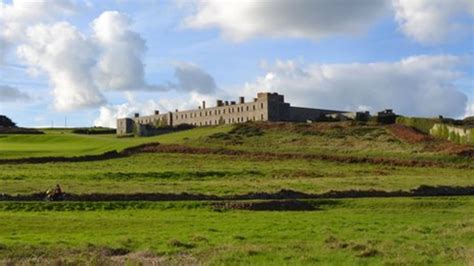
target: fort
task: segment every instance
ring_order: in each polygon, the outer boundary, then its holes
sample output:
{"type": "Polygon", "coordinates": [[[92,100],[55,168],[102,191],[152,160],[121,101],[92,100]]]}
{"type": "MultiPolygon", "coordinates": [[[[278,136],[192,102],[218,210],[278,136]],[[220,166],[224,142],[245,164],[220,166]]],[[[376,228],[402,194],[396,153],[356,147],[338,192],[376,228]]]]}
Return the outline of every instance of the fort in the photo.
{"type": "Polygon", "coordinates": [[[251,102],[245,102],[245,97],[239,97],[238,102],[230,101],[217,100],[215,107],[207,107],[205,101],[196,109],[192,110],[169,112],[161,114],[157,109],[153,115],[145,116],[141,116],[137,113],[131,118],[121,118],[117,120],[117,135],[123,135],[132,134],[139,130],[140,135],[153,135],[154,129],[163,128],[179,127],[180,125],[203,126],[243,123],[249,121],[270,121],[274,122],[281,121],[296,122],[317,121],[324,117],[338,117],[342,116],[355,119],[361,116],[368,116],[368,112],[349,112],[337,110],[331,110],[299,107],[295,107],[285,102],[283,95],[276,93],[260,92],[251,102]]]}

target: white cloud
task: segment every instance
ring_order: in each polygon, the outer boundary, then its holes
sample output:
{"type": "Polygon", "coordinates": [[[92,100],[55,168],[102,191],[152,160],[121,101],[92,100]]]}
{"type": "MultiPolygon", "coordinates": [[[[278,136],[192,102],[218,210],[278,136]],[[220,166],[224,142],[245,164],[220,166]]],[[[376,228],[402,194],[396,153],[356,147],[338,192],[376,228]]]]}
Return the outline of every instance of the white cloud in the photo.
{"type": "Polygon", "coordinates": [[[197,109],[203,99],[209,101],[216,99],[212,96],[204,95],[194,92],[187,93],[176,98],[163,98],[159,100],[155,100],[151,99],[144,101],[137,100],[132,93],[129,92],[125,95],[127,102],[116,105],[105,105],[100,107],[99,117],[94,121],[93,125],[116,128],[116,118],[132,117],[134,113],[138,113],[143,116],[149,115],[153,114],[155,110],[159,110],[162,113],[173,111],[176,109],[180,110],[197,109]]]}
{"type": "Polygon", "coordinates": [[[80,32],[73,26],[66,22],[60,22],[52,25],[46,25],[42,24],[28,28],[26,36],[28,42],[18,47],[17,52],[18,56],[26,61],[34,72],[39,72],[44,71],[48,76],[53,89],[56,110],[71,110],[83,107],[90,107],[102,104],[105,100],[99,89],[95,83],[91,71],[96,62],[97,47],[85,35],[80,32]]]}
{"type": "Polygon", "coordinates": [[[474,1],[470,0],[406,0],[393,0],[393,4],[395,11],[395,17],[402,31],[408,36],[422,43],[436,43],[444,41],[451,37],[465,33],[472,34],[473,27],[471,21],[459,19],[456,16],[463,14],[474,16],[474,1]]]}
{"type": "Polygon", "coordinates": [[[53,89],[56,110],[71,110],[86,107],[93,107],[102,105],[106,100],[101,92],[109,90],[158,90],[162,87],[147,84],[144,79],[144,65],[141,59],[146,49],[145,42],[139,34],[130,30],[131,21],[127,16],[115,11],[108,11],[103,13],[91,23],[92,35],[85,35],[75,27],[67,22],[59,22],[52,24],[41,24],[29,27],[26,32],[24,43],[17,48],[17,55],[28,63],[31,73],[38,73],[45,72],[48,76],[53,89]]]}
{"type": "Polygon", "coordinates": [[[101,51],[101,55],[97,64],[96,69],[95,76],[97,83],[100,88],[111,90],[123,90],[144,89],[148,86],[144,80],[144,65],[141,58],[146,50],[145,40],[137,33],[130,30],[131,22],[130,18],[124,14],[114,11],[108,11],[103,13],[91,23],[94,33],[93,38],[101,51]]]}
{"type": "Polygon", "coordinates": [[[0,1],[0,64],[2,64],[7,51],[17,43],[23,41],[26,29],[29,25],[45,22],[50,22],[54,20],[58,17],[74,14],[80,7],[74,2],[70,0],[37,0],[33,1],[23,0],[14,0],[9,4],[0,1]]]}
{"type": "Polygon", "coordinates": [[[334,0],[317,1],[305,0],[295,0],[291,1],[285,0],[261,1],[249,0],[231,1],[213,0],[196,0],[194,8],[196,12],[185,20],[185,25],[192,28],[204,28],[215,27],[220,28],[225,36],[233,40],[243,40],[254,36],[291,37],[301,37],[315,39],[336,34],[357,34],[367,29],[373,22],[387,11],[390,3],[388,0],[368,0],[356,1],[334,0]]]}
{"type": "Polygon", "coordinates": [[[13,0],[11,4],[0,2],[0,39],[11,42],[17,41],[22,39],[26,28],[30,24],[35,24],[35,23],[51,21],[60,16],[75,13],[79,8],[77,4],[70,0],[37,0],[33,1],[29,0],[13,0]]]}
{"type": "Polygon", "coordinates": [[[235,41],[241,41],[253,37],[261,36],[280,37],[299,37],[313,39],[337,35],[352,35],[360,33],[367,29],[376,22],[378,18],[393,11],[395,19],[403,33],[421,43],[435,43],[444,41],[454,36],[459,37],[464,34],[472,34],[472,20],[462,18],[463,13],[469,16],[474,16],[474,1],[470,0],[366,0],[356,1],[334,0],[320,0],[316,1],[306,0],[284,0],[264,1],[244,0],[231,2],[219,0],[195,0],[189,9],[189,1],[178,1],[178,5],[192,15],[185,19],[184,26],[200,29],[214,27],[220,29],[224,36],[235,41]]]}
{"type": "Polygon", "coordinates": [[[432,116],[441,115],[457,117],[464,114],[467,100],[467,96],[456,89],[454,83],[462,74],[456,69],[464,63],[463,59],[453,56],[442,55],[440,56],[417,56],[409,57],[397,62],[381,62],[366,64],[357,63],[349,64],[302,64],[291,61],[278,61],[268,69],[267,74],[251,83],[246,83],[244,91],[247,96],[253,97],[258,91],[274,91],[285,94],[290,103],[305,106],[336,109],[357,110],[364,109],[372,111],[376,111],[391,107],[398,113],[409,115],[432,116]]]}
{"type": "Polygon", "coordinates": [[[6,85],[0,85],[0,102],[9,102],[20,101],[29,100],[32,98],[26,93],[21,91],[17,88],[6,85]]]}

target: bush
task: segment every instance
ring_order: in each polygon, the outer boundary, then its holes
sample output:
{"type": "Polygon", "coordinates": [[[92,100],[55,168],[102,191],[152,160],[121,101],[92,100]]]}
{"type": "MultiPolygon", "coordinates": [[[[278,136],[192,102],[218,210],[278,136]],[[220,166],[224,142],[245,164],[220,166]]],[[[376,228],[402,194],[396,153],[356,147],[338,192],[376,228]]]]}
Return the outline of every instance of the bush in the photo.
{"type": "Polygon", "coordinates": [[[116,129],[97,127],[93,127],[95,128],[82,128],[74,129],[72,132],[72,133],[79,134],[94,135],[101,134],[116,134],[116,129]]]}

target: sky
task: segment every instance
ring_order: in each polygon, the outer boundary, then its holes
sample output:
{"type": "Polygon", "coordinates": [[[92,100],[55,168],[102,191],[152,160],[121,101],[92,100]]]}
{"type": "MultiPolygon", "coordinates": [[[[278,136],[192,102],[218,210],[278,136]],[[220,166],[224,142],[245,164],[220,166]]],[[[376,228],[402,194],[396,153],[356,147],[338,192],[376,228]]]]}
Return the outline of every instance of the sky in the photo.
{"type": "Polygon", "coordinates": [[[197,108],[203,99],[212,107],[216,99],[235,100],[241,95],[249,100],[261,91],[284,93],[287,102],[294,106],[375,112],[389,108],[402,115],[431,117],[440,115],[456,118],[474,116],[474,1],[468,0],[192,0],[135,1],[129,0],[28,0],[0,1],[0,114],[6,115],[22,127],[59,127],[100,126],[115,127],[117,117],[127,117],[138,111],[141,115],[152,114],[155,109],[164,112],[197,108]]]}

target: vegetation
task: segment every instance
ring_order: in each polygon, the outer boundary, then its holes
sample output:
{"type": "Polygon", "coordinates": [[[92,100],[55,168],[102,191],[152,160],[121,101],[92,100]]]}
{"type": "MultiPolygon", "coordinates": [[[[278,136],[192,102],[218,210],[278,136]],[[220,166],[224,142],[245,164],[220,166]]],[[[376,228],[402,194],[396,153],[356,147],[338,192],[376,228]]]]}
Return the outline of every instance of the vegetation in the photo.
{"type": "Polygon", "coordinates": [[[6,116],[2,115],[0,115],[0,127],[16,127],[16,123],[14,123],[11,119],[6,116]]]}
{"type": "Polygon", "coordinates": [[[115,134],[116,132],[116,130],[111,128],[97,127],[94,127],[90,128],[76,128],[72,130],[72,133],[79,134],[95,135],[100,134],[115,134]]]}
{"type": "MultiPolygon", "coordinates": [[[[28,202],[0,201],[0,264],[18,263],[31,264],[162,264],[345,264],[472,264],[474,245],[474,197],[460,197],[389,198],[297,200],[295,204],[303,209],[291,209],[292,201],[286,201],[275,207],[276,201],[186,201],[56,202],[28,202]]],[[[436,139],[402,126],[395,127],[361,123],[341,122],[308,124],[286,123],[250,123],[233,126],[200,127],[147,138],[119,138],[109,134],[91,135],[75,134],[69,129],[46,129],[44,135],[0,135],[0,192],[8,194],[29,195],[42,192],[59,183],[66,193],[85,194],[185,193],[224,196],[289,190],[308,193],[357,190],[407,191],[424,185],[466,187],[473,186],[474,169],[470,155],[472,148],[436,139]],[[104,160],[37,163],[26,160],[14,163],[1,160],[31,157],[60,156],[70,157],[118,151],[146,143],[161,143],[161,146],[149,146],[140,153],[104,160]]]]}
{"type": "Polygon", "coordinates": [[[468,264],[474,243],[474,221],[471,214],[474,210],[474,199],[465,197],[446,198],[329,200],[310,201],[320,210],[288,212],[280,211],[215,211],[210,203],[185,202],[161,203],[140,202],[120,203],[109,202],[95,203],[91,202],[37,203],[0,203],[0,257],[7,261],[27,261],[32,255],[43,258],[35,261],[44,264],[50,259],[57,264],[61,262],[95,264],[141,261],[159,261],[171,264],[305,264],[309,265],[320,264],[437,264],[441,265],[456,264],[468,264]]]}

